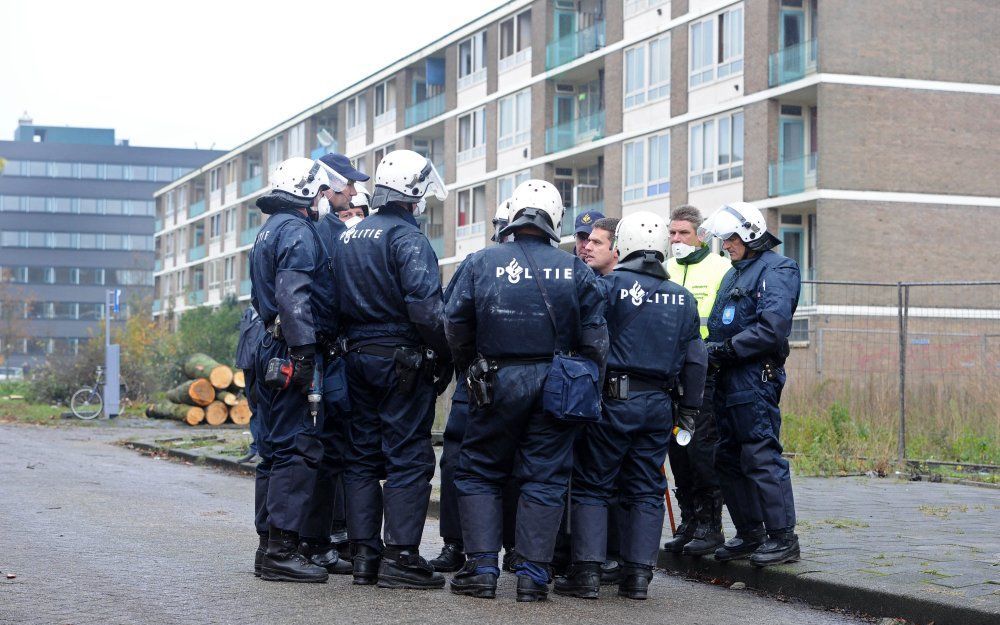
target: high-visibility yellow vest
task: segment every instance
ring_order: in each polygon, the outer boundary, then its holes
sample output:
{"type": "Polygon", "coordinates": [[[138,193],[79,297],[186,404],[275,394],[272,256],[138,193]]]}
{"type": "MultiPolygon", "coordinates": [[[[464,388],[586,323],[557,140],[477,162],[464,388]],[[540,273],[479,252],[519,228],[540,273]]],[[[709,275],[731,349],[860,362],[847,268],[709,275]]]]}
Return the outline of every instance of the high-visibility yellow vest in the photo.
{"type": "Polygon", "coordinates": [[[667,270],[672,281],[688,289],[695,297],[698,303],[701,335],[703,339],[708,337],[707,321],[711,312],[723,278],[728,271],[732,269],[732,263],[727,259],[717,254],[710,253],[699,262],[686,265],[678,263],[675,258],[669,258],[667,262],[667,270]]]}

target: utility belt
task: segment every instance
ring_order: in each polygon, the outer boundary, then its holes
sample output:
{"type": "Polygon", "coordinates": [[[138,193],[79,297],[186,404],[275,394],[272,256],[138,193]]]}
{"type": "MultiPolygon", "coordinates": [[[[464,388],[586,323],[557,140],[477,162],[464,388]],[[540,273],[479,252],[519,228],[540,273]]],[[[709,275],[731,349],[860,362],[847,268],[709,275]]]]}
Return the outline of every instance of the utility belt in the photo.
{"type": "Polygon", "coordinates": [[[608,371],[605,378],[605,384],[603,393],[605,398],[624,400],[629,398],[631,392],[656,391],[671,393],[675,387],[675,383],[650,378],[633,373],[618,371],[608,371]]]}
{"type": "Polygon", "coordinates": [[[479,356],[472,362],[467,373],[466,382],[472,400],[478,409],[492,405],[494,401],[494,376],[499,369],[511,366],[526,366],[552,362],[552,356],[498,358],[491,358],[479,356]]]}
{"type": "Polygon", "coordinates": [[[438,356],[433,349],[417,345],[404,339],[395,339],[391,337],[379,337],[375,339],[342,340],[344,353],[356,353],[386,358],[390,358],[394,361],[397,380],[397,391],[404,393],[409,393],[413,392],[421,376],[432,381],[437,364],[438,356]]]}
{"type": "Polygon", "coordinates": [[[342,337],[333,337],[324,333],[317,333],[317,343],[323,353],[327,358],[332,359],[340,358],[346,354],[347,340],[342,337]]]}

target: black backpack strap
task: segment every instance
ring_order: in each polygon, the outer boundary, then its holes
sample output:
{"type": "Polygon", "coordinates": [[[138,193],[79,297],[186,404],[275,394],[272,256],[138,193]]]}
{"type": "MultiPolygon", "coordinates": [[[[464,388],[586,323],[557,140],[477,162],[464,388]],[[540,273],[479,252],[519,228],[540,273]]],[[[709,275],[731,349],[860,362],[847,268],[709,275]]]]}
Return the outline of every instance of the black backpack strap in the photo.
{"type": "Polygon", "coordinates": [[[558,326],[553,308],[545,287],[533,258],[526,248],[518,241],[517,244],[526,258],[534,277],[534,281],[538,287],[540,292],[553,327],[554,337],[556,345],[556,352],[560,352],[559,345],[559,337],[558,326]]]}

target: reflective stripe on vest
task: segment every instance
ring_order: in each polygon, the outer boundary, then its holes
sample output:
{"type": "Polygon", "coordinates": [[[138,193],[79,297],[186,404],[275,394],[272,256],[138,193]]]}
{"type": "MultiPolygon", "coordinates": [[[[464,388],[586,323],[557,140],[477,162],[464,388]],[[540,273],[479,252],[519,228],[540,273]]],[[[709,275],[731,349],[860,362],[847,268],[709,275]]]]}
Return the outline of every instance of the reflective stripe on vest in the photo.
{"type": "Polygon", "coordinates": [[[731,261],[719,255],[710,253],[701,261],[695,264],[681,265],[673,257],[667,260],[667,269],[671,281],[688,289],[695,297],[698,303],[698,308],[700,319],[700,328],[702,339],[707,338],[708,334],[707,322],[719,290],[723,278],[732,268],[731,261]]]}

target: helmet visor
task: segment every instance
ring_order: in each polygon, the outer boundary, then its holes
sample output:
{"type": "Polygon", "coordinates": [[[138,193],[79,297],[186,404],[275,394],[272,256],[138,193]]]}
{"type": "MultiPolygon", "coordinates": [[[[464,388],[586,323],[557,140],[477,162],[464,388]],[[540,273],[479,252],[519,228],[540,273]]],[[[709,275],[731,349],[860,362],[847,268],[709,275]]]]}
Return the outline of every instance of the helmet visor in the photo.
{"type": "Polygon", "coordinates": [[[448,191],[439,173],[431,161],[427,159],[423,168],[413,186],[423,186],[424,190],[422,197],[426,197],[429,193],[443,202],[448,197],[448,191]]]}
{"type": "Polygon", "coordinates": [[[702,223],[697,230],[697,235],[702,242],[709,242],[712,237],[716,237],[722,240],[728,239],[740,229],[743,225],[743,219],[737,212],[728,206],[724,206],[702,223]]]}
{"type": "Polygon", "coordinates": [[[336,193],[340,193],[345,189],[349,182],[344,176],[322,161],[316,160],[314,165],[313,170],[317,170],[318,174],[325,178],[322,183],[327,186],[336,193]]]}

